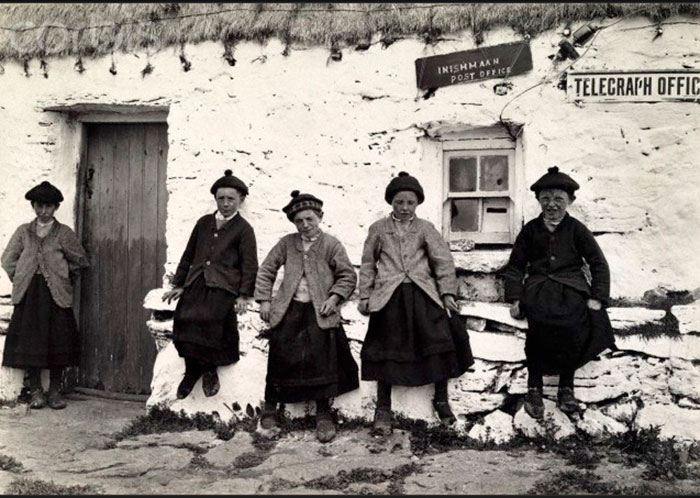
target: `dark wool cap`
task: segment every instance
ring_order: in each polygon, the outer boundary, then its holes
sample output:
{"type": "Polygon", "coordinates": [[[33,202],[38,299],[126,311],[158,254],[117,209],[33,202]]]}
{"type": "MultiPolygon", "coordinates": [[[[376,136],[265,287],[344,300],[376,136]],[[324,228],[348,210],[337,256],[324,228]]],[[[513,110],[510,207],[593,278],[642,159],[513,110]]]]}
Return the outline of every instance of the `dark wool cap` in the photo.
{"type": "Polygon", "coordinates": [[[286,206],[282,208],[290,221],[293,221],[294,216],[299,212],[308,209],[312,209],[320,213],[322,212],[323,201],[312,195],[307,193],[302,193],[298,190],[293,190],[291,194],[292,199],[286,206]]]}
{"type": "Polygon", "coordinates": [[[38,185],[29,190],[24,196],[27,200],[49,204],[58,204],[64,200],[63,196],[60,190],[47,181],[43,181],[38,185]]]}
{"type": "Polygon", "coordinates": [[[232,170],[228,169],[224,171],[224,176],[215,181],[210,190],[211,193],[215,195],[218,188],[225,187],[229,187],[237,189],[240,193],[247,197],[248,193],[248,189],[246,185],[237,177],[233,175],[232,170]]]}
{"type": "Polygon", "coordinates": [[[536,194],[545,189],[560,189],[572,194],[575,190],[579,189],[579,184],[568,175],[560,172],[557,166],[548,168],[548,172],[535,182],[530,188],[530,190],[534,191],[536,194]]]}
{"type": "Polygon", "coordinates": [[[394,196],[401,191],[412,191],[416,193],[418,200],[418,204],[421,204],[424,200],[424,196],[423,189],[417,179],[406,172],[402,170],[398,175],[392,179],[386,188],[385,195],[385,199],[387,203],[391,204],[394,196]]]}

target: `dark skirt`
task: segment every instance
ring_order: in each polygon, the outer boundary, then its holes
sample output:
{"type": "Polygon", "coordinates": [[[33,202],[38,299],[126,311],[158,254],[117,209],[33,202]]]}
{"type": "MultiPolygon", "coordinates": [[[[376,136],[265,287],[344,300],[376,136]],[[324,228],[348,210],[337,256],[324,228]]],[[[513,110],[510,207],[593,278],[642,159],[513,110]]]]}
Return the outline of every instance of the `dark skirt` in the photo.
{"type": "Polygon", "coordinates": [[[528,362],[535,362],[544,374],[553,375],[579,368],[608,348],[614,349],[615,345],[612,327],[606,310],[591,311],[587,305],[588,296],[582,292],[548,278],[538,285],[526,286],[524,296],[521,302],[522,310],[528,320],[528,330],[526,336],[525,351],[528,362]]]}
{"type": "Polygon", "coordinates": [[[473,362],[465,324],[460,316],[453,313],[452,318],[448,317],[446,311],[430,299],[419,287],[412,283],[401,283],[383,309],[370,314],[368,329],[361,353],[362,365],[362,380],[375,380],[395,385],[418,386],[461,376],[473,362]]]}
{"type": "Polygon", "coordinates": [[[3,366],[18,368],[47,368],[72,366],[79,364],[80,348],[80,340],[73,308],[60,308],[53,299],[45,279],[42,274],[35,274],[21,302],[15,305],[7,333],[3,357],[3,366]]]}
{"type": "Polygon", "coordinates": [[[296,402],[331,398],[359,388],[358,367],[351,353],[347,337],[341,325],[331,329],[322,329],[318,326],[313,303],[303,303],[293,300],[280,323],[270,331],[270,336],[265,396],[266,401],[279,402],[296,402]]]}
{"type": "Polygon", "coordinates": [[[180,356],[195,359],[203,363],[216,366],[227,365],[239,361],[239,335],[237,325],[237,316],[234,307],[236,296],[226,290],[207,286],[202,274],[189,286],[184,291],[177,304],[174,316],[173,331],[173,342],[180,356]]]}

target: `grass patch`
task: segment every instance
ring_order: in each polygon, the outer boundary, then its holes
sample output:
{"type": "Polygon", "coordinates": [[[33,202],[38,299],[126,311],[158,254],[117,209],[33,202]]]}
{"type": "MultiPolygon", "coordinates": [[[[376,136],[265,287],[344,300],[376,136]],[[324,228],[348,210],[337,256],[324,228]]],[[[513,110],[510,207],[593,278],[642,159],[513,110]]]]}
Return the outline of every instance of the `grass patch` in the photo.
{"type": "Polygon", "coordinates": [[[680,332],[678,319],[671,313],[667,311],[665,316],[657,322],[647,322],[625,329],[614,329],[614,335],[623,337],[626,336],[638,335],[647,340],[659,337],[668,337],[679,340],[683,337],[680,332]]]}
{"type": "Polygon", "coordinates": [[[647,495],[654,494],[658,491],[645,483],[633,486],[625,486],[614,483],[604,482],[601,477],[590,471],[571,470],[569,471],[561,471],[548,478],[536,483],[527,493],[535,495],[557,495],[580,494],[609,495],[647,495]]]}
{"type": "Polygon", "coordinates": [[[324,490],[343,490],[347,488],[352,484],[357,483],[380,484],[385,482],[389,482],[387,493],[393,495],[402,494],[404,480],[410,475],[421,471],[422,466],[412,463],[402,465],[390,470],[381,469],[366,467],[360,467],[347,471],[341,470],[334,476],[324,476],[303,482],[303,486],[308,488],[324,490]]]}
{"type": "Polygon", "coordinates": [[[189,465],[191,468],[204,469],[211,469],[215,466],[210,462],[201,454],[197,454],[190,459],[189,465]]]}
{"type": "Polygon", "coordinates": [[[269,456],[267,452],[253,451],[255,452],[247,452],[237,456],[234,460],[233,465],[235,468],[242,469],[252,468],[258,466],[264,462],[269,456]]]}
{"type": "Polygon", "coordinates": [[[6,488],[6,493],[12,495],[89,495],[102,493],[102,488],[91,485],[80,485],[66,486],[54,483],[53,481],[46,481],[35,479],[22,478],[13,482],[6,488]]]}
{"type": "Polygon", "coordinates": [[[219,439],[229,440],[236,434],[237,422],[230,422],[226,423],[209,414],[198,413],[193,416],[189,416],[182,410],[177,413],[162,405],[156,405],[151,407],[146,415],[139,416],[131,422],[125,428],[113,435],[117,441],[142,435],[172,432],[181,432],[193,430],[213,430],[219,439]]]}
{"type": "Polygon", "coordinates": [[[13,457],[8,455],[0,454],[0,470],[5,471],[16,473],[21,473],[24,469],[23,464],[13,457]]]}

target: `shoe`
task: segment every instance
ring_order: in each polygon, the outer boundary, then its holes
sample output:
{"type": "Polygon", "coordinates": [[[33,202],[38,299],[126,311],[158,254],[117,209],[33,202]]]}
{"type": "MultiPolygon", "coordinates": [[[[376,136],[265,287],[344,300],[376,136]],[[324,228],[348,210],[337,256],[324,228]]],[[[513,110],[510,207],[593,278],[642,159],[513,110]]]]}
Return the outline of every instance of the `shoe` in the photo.
{"type": "Polygon", "coordinates": [[[433,406],[442,424],[447,425],[451,425],[456,422],[456,418],[451,409],[448,401],[438,401],[433,398],[433,406]]]}
{"type": "Polygon", "coordinates": [[[199,378],[199,376],[186,373],[178,386],[176,395],[177,399],[183,399],[187,397],[191,392],[194,386],[199,378]]]}
{"type": "Polygon", "coordinates": [[[336,433],[336,429],[331,417],[330,413],[320,413],[316,415],[316,434],[317,438],[321,443],[325,443],[331,441],[335,437],[336,433]]]}
{"type": "Polygon", "coordinates": [[[529,387],[525,397],[524,406],[525,410],[532,418],[539,419],[543,418],[544,414],[544,405],[542,395],[542,388],[529,387]]]}
{"type": "Polygon", "coordinates": [[[392,414],[390,410],[382,408],[377,408],[375,411],[373,425],[372,434],[379,436],[387,436],[392,433],[392,429],[391,422],[392,414]]]}
{"type": "Polygon", "coordinates": [[[44,408],[47,404],[47,400],[46,396],[41,388],[37,388],[32,390],[29,404],[30,408],[35,409],[40,409],[44,408]]]}
{"type": "Polygon", "coordinates": [[[202,388],[205,396],[209,397],[213,396],[218,393],[220,387],[218,375],[215,369],[208,371],[204,372],[203,377],[202,388]]]}
{"type": "Polygon", "coordinates": [[[574,396],[573,392],[573,388],[566,387],[564,388],[559,388],[557,398],[557,407],[562,411],[566,413],[571,413],[576,411],[580,408],[578,402],[574,396]]]}
{"type": "Polygon", "coordinates": [[[62,409],[66,408],[67,404],[63,396],[58,390],[54,392],[49,392],[48,399],[48,406],[53,409],[62,409]]]}
{"type": "Polygon", "coordinates": [[[277,412],[274,408],[272,409],[263,409],[261,413],[260,422],[260,426],[262,429],[269,430],[278,428],[277,412]]]}

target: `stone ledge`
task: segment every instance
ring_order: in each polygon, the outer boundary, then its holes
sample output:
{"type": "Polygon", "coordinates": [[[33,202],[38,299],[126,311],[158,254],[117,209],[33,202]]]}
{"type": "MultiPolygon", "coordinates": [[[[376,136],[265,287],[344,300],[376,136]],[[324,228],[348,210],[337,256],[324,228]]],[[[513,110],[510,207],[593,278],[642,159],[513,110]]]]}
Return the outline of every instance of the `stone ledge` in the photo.
{"type": "Polygon", "coordinates": [[[614,329],[623,330],[631,328],[651,322],[658,322],[664,318],[666,311],[662,310],[655,310],[638,307],[630,308],[612,307],[607,309],[611,324],[614,329]]]}
{"type": "Polygon", "coordinates": [[[471,272],[490,273],[496,272],[504,268],[507,264],[511,253],[511,249],[503,250],[475,250],[467,252],[459,251],[451,252],[457,269],[471,272]]]}
{"type": "Polygon", "coordinates": [[[159,311],[174,311],[177,303],[177,301],[171,301],[169,304],[161,299],[164,293],[170,290],[166,288],[156,288],[148,292],[144,299],[143,307],[150,310],[159,311]]]}
{"type": "Polygon", "coordinates": [[[467,302],[461,302],[460,314],[466,316],[487,319],[514,327],[520,329],[528,329],[527,319],[514,319],[510,314],[510,305],[503,303],[467,302]]]}
{"type": "Polygon", "coordinates": [[[679,330],[681,334],[694,333],[700,333],[700,302],[697,301],[690,304],[673,306],[670,311],[678,319],[679,325],[679,330]]]}

